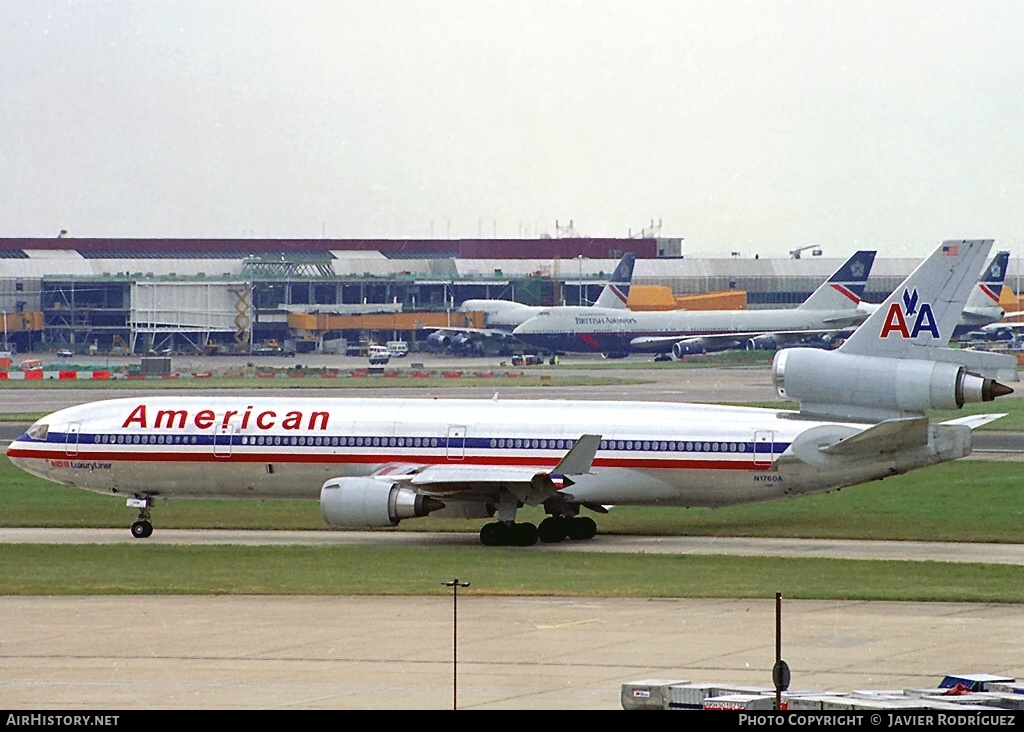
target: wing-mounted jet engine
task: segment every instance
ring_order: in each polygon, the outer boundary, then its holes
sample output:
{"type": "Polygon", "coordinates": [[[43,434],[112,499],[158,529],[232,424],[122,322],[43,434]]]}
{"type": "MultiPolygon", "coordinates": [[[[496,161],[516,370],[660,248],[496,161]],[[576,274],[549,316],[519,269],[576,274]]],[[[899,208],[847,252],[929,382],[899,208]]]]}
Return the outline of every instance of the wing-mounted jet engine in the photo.
{"type": "Polygon", "coordinates": [[[420,494],[414,490],[372,477],[345,477],[328,480],[321,488],[320,500],[322,516],[328,525],[342,528],[359,529],[378,528],[398,525],[402,519],[424,517],[437,510],[444,508],[445,504],[437,499],[420,494]]]}

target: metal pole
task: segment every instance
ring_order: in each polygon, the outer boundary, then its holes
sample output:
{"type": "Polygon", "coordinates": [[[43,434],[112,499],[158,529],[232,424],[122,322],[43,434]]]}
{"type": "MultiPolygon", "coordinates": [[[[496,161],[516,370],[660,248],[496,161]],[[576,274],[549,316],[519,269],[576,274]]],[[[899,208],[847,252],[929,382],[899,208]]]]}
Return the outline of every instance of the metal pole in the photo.
{"type": "Polygon", "coordinates": [[[461,582],[456,578],[448,582],[442,583],[445,586],[452,587],[453,591],[453,710],[457,710],[457,591],[459,587],[470,587],[470,582],[461,582]]]}
{"type": "MultiPolygon", "coordinates": [[[[781,650],[782,640],[781,609],[781,592],[776,592],[776,663],[779,664],[782,660],[781,650]]],[[[776,699],[775,710],[781,709],[781,685],[776,684],[776,699]]]]}
{"type": "Polygon", "coordinates": [[[772,670],[772,677],[776,692],[775,702],[774,706],[776,710],[782,709],[782,692],[788,690],[791,679],[791,671],[781,655],[782,635],[781,618],[781,592],[776,592],[776,661],[772,670]]]}
{"type": "Polygon", "coordinates": [[[582,260],[583,256],[578,254],[579,273],[578,292],[578,303],[581,307],[582,305],[582,260]]]}

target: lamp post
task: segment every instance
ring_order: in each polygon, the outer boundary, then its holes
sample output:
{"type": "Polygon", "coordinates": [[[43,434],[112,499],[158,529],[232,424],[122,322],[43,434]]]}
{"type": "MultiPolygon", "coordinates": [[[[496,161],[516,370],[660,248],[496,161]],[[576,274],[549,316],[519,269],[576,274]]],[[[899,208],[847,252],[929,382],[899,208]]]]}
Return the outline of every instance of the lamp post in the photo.
{"type": "Polygon", "coordinates": [[[781,592],[776,592],[776,661],[772,671],[772,678],[776,693],[774,705],[775,710],[782,710],[782,692],[788,690],[791,679],[791,673],[787,664],[781,657],[782,636],[781,603],[782,597],[781,592]]]}
{"type": "Polygon", "coordinates": [[[582,307],[582,265],[583,255],[579,254],[577,257],[579,270],[578,289],[578,304],[582,307]]]}
{"type": "Polygon", "coordinates": [[[443,583],[443,586],[451,587],[453,591],[453,710],[457,710],[457,591],[459,587],[465,588],[470,586],[470,582],[461,582],[457,577],[453,580],[443,583]]]}

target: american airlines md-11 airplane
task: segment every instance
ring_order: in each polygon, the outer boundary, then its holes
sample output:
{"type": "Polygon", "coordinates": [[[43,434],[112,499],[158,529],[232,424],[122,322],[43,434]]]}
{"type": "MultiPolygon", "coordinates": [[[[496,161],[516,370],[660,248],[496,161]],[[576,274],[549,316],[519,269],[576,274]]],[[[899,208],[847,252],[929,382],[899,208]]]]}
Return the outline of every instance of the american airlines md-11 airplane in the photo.
{"type": "Polygon", "coordinates": [[[495,518],[480,530],[481,543],[492,546],[591,539],[597,523],[581,511],[606,512],[611,505],[724,506],[806,495],[878,479],[969,455],[972,429],[1003,415],[981,415],[930,424],[924,411],[989,401],[1013,391],[996,380],[1017,380],[1015,359],[1000,354],[945,349],[992,241],[947,241],[836,351],[794,348],[776,354],[772,375],[779,396],[800,402],[798,410],[683,404],[550,400],[331,399],[149,396],[102,401],[63,409],[40,420],[8,447],[8,457],[27,472],[66,485],[123,497],[140,512],[131,533],[140,539],[152,535],[150,511],[156,497],[318,498],[326,523],[348,528],[389,527],[420,516],[495,518]],[[515,521],[519,507],[542,505],[549,516],[538,525],[515,521]]]}

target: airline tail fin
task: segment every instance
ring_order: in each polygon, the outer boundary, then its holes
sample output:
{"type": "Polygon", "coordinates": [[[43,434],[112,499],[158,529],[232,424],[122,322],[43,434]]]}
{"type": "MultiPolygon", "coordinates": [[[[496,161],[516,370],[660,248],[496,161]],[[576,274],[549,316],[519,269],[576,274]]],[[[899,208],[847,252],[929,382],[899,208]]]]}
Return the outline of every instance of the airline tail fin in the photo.
{"type": "Polygon", "coordinates": [[[951,240],[943,243],[911,273],[909,277],[878,307],[838,350],[845,353],[896,358],[933,358],[933,351],[947,346],[970,293],[978,281],[978,274],[994,240],[951,240]]]}
{"type": "Polygon", "coordinates": [[[1009,256],[1009,251],[1000,251],[995,256],[971,293],[964,310],[976,310],[984,308],[998,308],[1005,279],[1009,256]]]}
{"type": "MultiPolygon", "coordinates": [[[[947,241],[937,248],[835,352],[801,348],[786,349],[777,353],[772,368],[773,382],[780,397],[799,400],[801,414],[827,416],[853,420],[876,421],[922,417],[928,410],[962,408],[966,403],[987,402],[1014,392],[1002,382],[1019,380],[1015,357],[1006,354],[946,348],[993,240],[947,241]]],[[[872,433],[884,438],[884,430],[872,433]]]]}
{"type": "Polygon", "coordinates": [[[814,291],[799,307],[803,309],[822,310],[856,309],[861,300],[876,253],[875,251],[863,250],[857,252],[851,257],[825,282],[814,291]]]}
{"type": "Polygon", "coordinates": [[[619,262],[607,283],[594,303],[595,307],[626,309],[628,296],[636,257],[635,253],[626,253],[619,262]]]}

